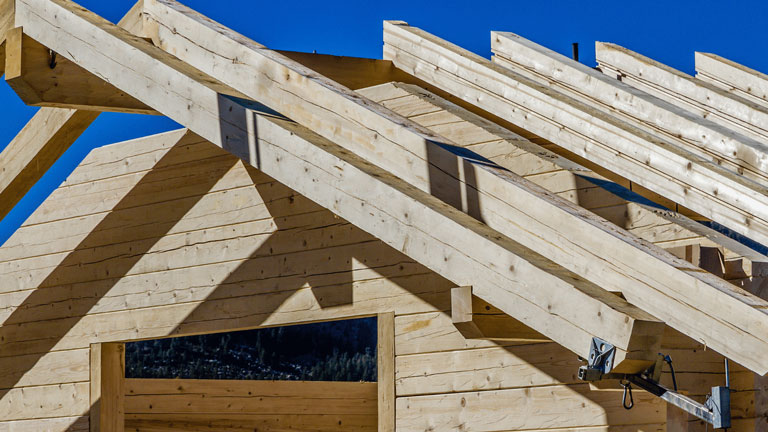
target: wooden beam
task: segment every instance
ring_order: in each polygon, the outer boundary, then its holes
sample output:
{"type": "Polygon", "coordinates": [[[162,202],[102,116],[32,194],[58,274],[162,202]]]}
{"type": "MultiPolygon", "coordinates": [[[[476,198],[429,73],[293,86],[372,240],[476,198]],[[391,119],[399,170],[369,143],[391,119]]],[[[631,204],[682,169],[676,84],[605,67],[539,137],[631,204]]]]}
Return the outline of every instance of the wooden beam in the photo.
{"type": "Polygon", "coordinates": [[[50,108],[42,108],[0,154],[0,218],[5,216],[98,116],[99,112],[84,111],[50,108]]]}
{"type": "Polygon", "coordinates": [[[500,60],[503,65],[522,75],[527,75],[541,84],[547,85],[596,109],[615,116],[625,122],[649,133],[657,135],[690,153],[725,167],[735,173],[742,174],[764,186],[768,185],[768,146],[762,142],[735,132],[712,121],[698,116],[601,73],[587,66],[512,33],[493,32],[491,38],[495,61],[500,60]]]}
{"type": "MultiPolygon", "coordinates": [[[[712,164],[695,158],[629,127],[571,99],[562,96],[545,87],[418,29],[399,23],[386,22],[385,27],[385,57],[393,60],[397,66],[436,86],[507,120],[520,125],[543,137],[565,145],[583,156],[602,161],[604,166],[627,168],[627,176],[667,194],[673,191],[679,197],[693,197],[697,206],[711,214],[742,213],[741,223],[729,225],[739,225],[742,231],[756,235],[755,224],[761,224],[759,233],[768,234],[768,222],[751,214],[745,216],[742,209],[751,208],[751,213],[763,216],[768,197],[754,189],[751,194],[739,195],[734,187],[728,196],[738,207],[723,202],[723,190],[738,184],[756,186],[721,170],[712,164]],[[704,182],[705,169],[717,174],[720,183],[715,183],[710,177],[704,182]],[[645,152],[649,155],[645,162],[631,159],[645,152]],[[717,194],[703,192],[717,188],[717,194]],[[696,189],[689,183],[697,183],[701,189],[696,189]],[[690,184],[681,188],[682,180],[690,184]],[[676,168],[672,162],[683,166],[676,168]]],[[[565,237],[581,246],[591,245],[579,258],[580,263],[586,264],[588,255],[603,251],[602,265],[595,261],[589,268],[605,268],[622,262],[622,268],[642,280],[653,274],[653,286],[667,285],[665,289],[651,289],[646,285],[627,280],[620,288],[628,300],[662,319],[674,328],[713,347],[731,358],[740,357],[739,362],[754,362],[742,354],[752,346],[737,344],[731,339],[720,339],[713,326],[725,331],[743,318],[742,313],[732,314],[724,309],[720,301],[711,302],[716,296],[724,302],[742,303],[744,313],[754,314],[754,320],[736,325],[742,336],[757,334],[749,328],[756,322],[766,322],[765,301],[752,296],[712,275],[703,275],[700,270],[690,271],[678,260],[674,267],[692,278],[685,282],[669,283],[680,274],[668,273],[669,278],[658,279],[662,266],[651,264],[639,255],[630,262],[616,249],[606,249],[606,243],[596,244],[597,234],[584,236],[589,229],[575,226],[565,237]],[[709,288],[690,289],[705,280],[709,288]],[[707,329],[701,328],[699,322],[708,322],[707,329]]],[[[670,255],[665,253],[655,257],[665,261],[670,255]]],[[[528,206],[527,212],[536,212],[536,206],[528,206]]],[[[565,264],[567,259],[552,259],[565,264]]]]}
{"type": "Polygon", "coordinates": [[[621,81],[689,111],[758,140],[768,140],[768,108],[733,94],[705,81],[695,79],[694,77],[613,43],[596,42],[596,59],[601,70],[609,76],[619,77],[621,81]]]}
{"type": "Polygon", "coordinates": [[[391,61],[386,60],[363,58],[277,50],[276,52],[340,84],[353,90],[396,81],[413,83],[418,81],[412,76],[396,68],[391,61]]]}
{"type": "MultiPolygon", "coordinates": [[[[41,108],[28,123],[0,154],[0,219],[4,218],[29,190],[98,116],[99,112],[52,108],[41,108]]],[[[143,6],[141,0],[125,16],[118,25],[138,34],[142,33],[142,22],[139,18],[143,6]]],[[[0,0],[0,12],[15,5],[15,0],[0,0]]],[[[0,55],[0,67],[4,69],[5,57],[0,55]]],[[[0,13],[0,19],[9,15],[0,13]]],[[[0,23],[0,31],[4,28],[0,23]]],[[[4,38],[4,30],[0,37],[4,38]]]]}
{"type": "Polygon", "coordinates": [[[395,365],[395,312],[377,314],[377,401],[378,431],[395,432],[396,416],[395,365]]]}
{"type": "Polygon", "coordinates": [[[501,341],[528,342],[551,342],[551,340],[503,312],[489,303],[473,295],[471,286],[451,288],[451,312],[453,325],[468,339],[479,339],[501,341]]]}
{"type": "Polygon", "coordinates": [[[6,45],[6,70],[5,79],[8,84],[27,105],[34,106],[145,114],[157,114],[156,111],[80,67],[63,56],[54,53],[44,46],[23,33],[21,27],[10,30],[7,34],[6,45]]]}
{"type": "Polygon", "coordinates": [[[37,40],[56,49],[63,47],[80,65],[271,176],[459,285],[474,285],[477,295],[581,355],[586,355],[592,336],[597,335],[618,347],[618,369],[639,371],[648,366],[656,354],[662,323],[619,298],[586,281],[420,189],[414,188],[398,176],[371,165],[361,157],[330,142],[291,122],[267,115],[253,115],[250,102],[223,94],[232,91],[141,39],[122,31],[82,8],[64,0],[18,0],[19,16],[26,31],[37,40]]]}
{"type": "Polygon", "coordinates": [[[707,82],[724,89],[729,92],[745,98],[764,107],[768,107],[768,75],[711,53],[695,52],[696,79],[707,82]]]}
{"type": "Polygon", "coordinates": [[[90,398],[91,402],[90,427],[90,432],[120,432],[124,430],[125,414],[125,346],[121,343],[91,344],[90,375],[90,398]]]}

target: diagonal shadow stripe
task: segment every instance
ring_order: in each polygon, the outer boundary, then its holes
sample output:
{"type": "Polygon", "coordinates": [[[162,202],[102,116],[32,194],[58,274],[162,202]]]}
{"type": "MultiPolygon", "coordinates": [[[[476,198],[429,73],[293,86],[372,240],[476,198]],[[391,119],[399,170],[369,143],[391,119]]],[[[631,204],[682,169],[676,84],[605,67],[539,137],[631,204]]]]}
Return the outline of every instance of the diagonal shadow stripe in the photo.
{"type": "MultiPolygon", "coordinates": [[[[187,169],[188,175],[172,190],[168,190],[168,175],[171,170],[184,169],[184,165],[189,163],[187,155],[188,146],[176,144],[154,166],[120,201],[106,216],[56,267],[8,317],[0,328],[0,352],[3,356],[16,355],[26,355],[27,366],[16,370],[11,376],[3,376],[3,388],[10,388],[68,333],[115,284],[197,203],[236,162],[235,158],[211,158],[207,165],[209,169],[202,173],[187,169]],[[111,257],[100,255],[98,249],[104,242],[103,233],[114,232],[127,224],[121,210],[133,209],[152,201],[173,200],[177,205],[169,206],[164,214],[146,214],[140,240],[110,245],[111,257]],[[40,319],[40,305],[50,305],[54,310],[46,311],[50,318],[39,332],[30,332],[30,326],[40,319]],[[109,278],[94,284],[77,284],[88,279],[88,271],[95,268],[102,275],[109,278]],[[57,291],[64,291],[65,297],[78,300],[59,304],[50,300],[60,296],[57,291]]],[[[0,395],[4,396],[8,391],[3,391],[0,395]]]]}

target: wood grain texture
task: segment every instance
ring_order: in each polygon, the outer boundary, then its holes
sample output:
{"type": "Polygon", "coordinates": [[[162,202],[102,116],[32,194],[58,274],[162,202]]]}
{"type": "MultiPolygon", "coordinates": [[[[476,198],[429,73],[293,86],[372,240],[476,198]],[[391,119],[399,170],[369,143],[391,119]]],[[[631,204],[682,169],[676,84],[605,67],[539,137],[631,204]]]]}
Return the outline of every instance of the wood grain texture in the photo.
{"type": "Polygon", "coordinates": [[[339,382],[276,381],[246,381],[159,379],[143,380],[129,378],[126,382],[126,429],[133,431],[180,430],[218,431],[249,430],[282,431],[286,430],[341,431],[375,431],[377,419],[377,383],[339,382]]]}
{"type": "Polygon", "coordinates": [[[512,33],[502,32],[493,32],[491,37],[494,60],[518,73],[528,76],[542,84],[548,84],[562,93],[586,103],[631,125],[663,138],[689,152],[751,179],[764,186],[768,185],[768,146],[763,141],[730,129],[702,116],[698,116],[691,112],[599,72],[587,66],[512,33]]]}
{"type": "Polygon", "coordinates": [[[125,397],[126,393],[125,376],[125,345],[121,343],[109,343],[105,344],[92,344],[90,348],[90,428],[91,432],[123,432],[125,423],[125,397]]]}
{"type": "Polygon", "coordinates": [[[52,55],[47,48],[33,39],[23,34],[22,29],[18,27],[8,32],[6,42],[6,82],[27,105],[43,107],[65,108],[104,112],[104,111],[146,114],[158,114],[155,110],[149,107],[75,64],[64,56],[52,55]]]}
{"type": "Polygon", "coordinates": [[[726,91],[712,84],[660,63],[654,60],[615,44],[599,42],[596,46],[596,59],[602,71],[611,76],[620,76],[621,81],[640,89],[689,111],[756,139],[765,141],[768,137],[768,108],[745,98],[726,91]]]}
{"type": "Polygon", "coordinates": [[[377,315],[377,405],[378,431],[389,431],[394,432],[396,422],[395,399],[396,390],[395,379],[395,314],[392,312],[377,315]]]}
{"type": "MultiPolygon", "coordinates": [[[[99,112],[52,108],[41,108],[21,131],[0,153],[0,219],[6,215],[55,162],[98,116],[99,112]]],[[[5,72],[5,33],[14,26],[15,0],[0,0],[0,44],[0,76],[5,72]]],[[[139,17],[142,5],[140,0],[121,20],[118,25],[132,32],[141,33],[143,24],[139,17]]]]}

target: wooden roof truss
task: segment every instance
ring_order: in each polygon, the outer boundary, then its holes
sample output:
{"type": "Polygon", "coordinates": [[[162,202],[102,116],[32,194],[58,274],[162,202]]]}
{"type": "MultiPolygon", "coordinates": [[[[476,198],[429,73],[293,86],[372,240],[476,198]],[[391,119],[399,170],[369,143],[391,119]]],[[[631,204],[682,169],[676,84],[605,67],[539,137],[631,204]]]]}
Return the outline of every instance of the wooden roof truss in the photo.
{"type": "Polygon", "coordinates": [[[103,110],[165,115],[455,283],[453,320],[466,337],[502,340],[553,340],[586,359],[595,336],[617,348],[611,371],[636,375],[655,364],[665,324],[762,375],[768,373],[768,302],[725,280],[725,269],[702,268],[707,249],[738,259],[744,269],[768,261],[760,244],[768,244],[768,133],[764,128],[768,105],[768,77],[710,54],[696,54],[700,79],[687,76],[620,47],[599,43],[597,54],[603,74],[510,33],[492,33],[493,62],[404,23],[384,22],[384,61],[273,51],[171,0],[140,0],[117,26],[67,0],[1,0],[0,5],[0,65],[8,83],[27,104],[43,107],[0,155],[0,217],[5,214],[103,110]],[[649,234],[615,225],[604,202],[629,206],[634,213],[697,239],[701,258],[691,263],[648,241],[649,234]],[[425,117],[403,109],[402,101],[470,123],[481,139],[436,126],[425,117]],[[567,190],[589,190],[595,205],[571,202],[567,190]],[[557,173],[557,183],[544,178],[546,173],[557,173]]]}

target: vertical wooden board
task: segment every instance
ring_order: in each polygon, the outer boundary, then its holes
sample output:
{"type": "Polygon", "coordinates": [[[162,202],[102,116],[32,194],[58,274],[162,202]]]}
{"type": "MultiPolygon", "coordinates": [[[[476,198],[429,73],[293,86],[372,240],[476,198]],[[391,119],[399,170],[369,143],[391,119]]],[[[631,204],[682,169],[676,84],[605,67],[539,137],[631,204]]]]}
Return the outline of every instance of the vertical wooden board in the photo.
{"type": "Polygon", "coordinates": [[[91,376],[90,389],[91,413],[90,432],[120,432],[124,430],[125,416],[125,345],[121,343],[108,343],[91,345],[91,376]]]}
{"type": "Polygon", "coordinates": [[[0,46],[0,77],[4,76],[5,70],[5,54],[6,50],[5,48],[6,44],[4,38],[4,36],[0,36],[0,41],[1,39],[0,46]]]}
{"type": "Polygon", "coordinates": [[[395,427],[395,321],[393,312],[377,314],[377,358],[378,408],[378,431],[383,432],[394,432],[395,427]]]}

